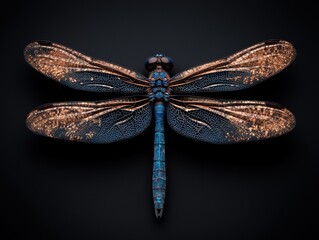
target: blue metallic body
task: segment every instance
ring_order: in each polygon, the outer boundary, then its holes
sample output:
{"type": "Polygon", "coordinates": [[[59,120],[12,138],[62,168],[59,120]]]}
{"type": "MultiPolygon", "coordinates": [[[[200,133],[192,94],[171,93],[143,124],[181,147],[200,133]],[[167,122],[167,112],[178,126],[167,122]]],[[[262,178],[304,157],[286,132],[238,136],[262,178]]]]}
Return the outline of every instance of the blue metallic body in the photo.
{"type": "Polygon", "coordinates": [[[150,82],[150,90],[149,97],[150,101],[154,102],[155,131],[154,142],[154,148],[153,169],[152,182],[153,198],[155,213],[156,217],[161,217],[163,212],[165,198],[166,182],[165,155],[165,141],[164,126],[165,104],[169,99],[169,75],[162,68],[158,68],[158,70],[151,73],[149,78],[150,82]]]}
{"type": "Polygon", "coordinates": [[[164,204],[165,197],[166,181],[165,157],[165,145],[164,124],[165,106],[163,102],[160,101],[154,104],[155,124],[154,149],[153,168],[152,182],[153,198],[154,203],[155,213],[157,217],[162,215],[164,204]]]}

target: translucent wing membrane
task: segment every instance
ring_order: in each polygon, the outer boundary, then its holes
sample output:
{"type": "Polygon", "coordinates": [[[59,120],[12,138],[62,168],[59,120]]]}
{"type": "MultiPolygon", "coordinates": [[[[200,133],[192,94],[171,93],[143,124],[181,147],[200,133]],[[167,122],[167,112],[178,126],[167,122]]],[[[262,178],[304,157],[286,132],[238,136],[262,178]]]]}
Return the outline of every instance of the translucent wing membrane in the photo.
{"type": "Polygon", "coordinates": [[[289,65],[295,58],[296,52],[293,46],[288,42],[280,40],[275,40],[258,44],[234,54],[229,57],[198,66],[185,71],[178,74],[171,79],[171,90],[175,92],[187,93],[206,92],[231,91],[244,89],[255,85],[279,72],[289,65]]]}
{"type": "Polygon", "coordinates": [[[27,125],[29,129],[38,134],[55,138],[93,143],[107,143],[114,142],[133,137],[144,131],[150,125],[152,114],[152,110],[147,97],[127,97],[96,102],[76,102],[56,103],[44,105],[39,107],[30,113],[27,118],[27,125]]]}
{"type": "Polygon", "coordinates": [[[184,136],[194,139],[211,143],[232,143],[257,140],[269,138],[281,135],[286,133],[293,129],[295,122],[293,114],[287,109],[270,102],[252,101],[242,101],[220,100],[199,97],[187,96],[174,97],[170,99],[170,103],[167,108],[167,116],[170,127],[178,133],[184,136]]]}
{"type": "Polygon", "coordinates": [[[147,92],[146,91],[148,84],[147,78],[138,73],[114,64],[91,58],[73,50],[57,44],[45,41],[40,41],[29,44],[25,49],[24,55],[27,62],[38,71],[51,78],[69,87],[81,90],[100,92],[116,92],[139,93],[147,92]]]}

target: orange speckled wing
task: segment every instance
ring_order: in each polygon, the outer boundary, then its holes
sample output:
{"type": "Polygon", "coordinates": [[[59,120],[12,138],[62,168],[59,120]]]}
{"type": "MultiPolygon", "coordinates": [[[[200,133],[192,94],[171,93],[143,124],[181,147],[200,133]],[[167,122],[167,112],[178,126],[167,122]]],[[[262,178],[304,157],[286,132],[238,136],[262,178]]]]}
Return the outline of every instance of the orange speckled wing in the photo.
{"type": "Polygon", "coordinates": [[[220,144],[250,141],[264,139],[274,137],[285,134],[293,129],[295,125],[295,119],[292,113],[285,108],[273,103],[258,101],[244,101],[220,100],[191,96],[175,96],[171,99],[167,109],[167,116],[170,127],[181,135],[194,139],[206,142],[220,144]]]}
{"type": "Polygon", "coordinates": [[[138,73],[120,66],[104,61],[94,59],[78,52],[58,44],[47,41],[38,41],[30,44],[25,48],[24,55],[27,62],[34,68],[45,75],[69,87],[80,90],[100,92],[115,92],[138,93],[145,93],[148,86],[148,81],[146,77],[138,73]]]}
{"type": "Polygon", "coordinates": [[[132,96],[96,102],[71,102],[47,104],[39,107],[32,111],[28,116],[26,121],[29,129],[34,132],[40,135],[56,138],[68,140],[95,143],[107,143],[114,142],[133,137],[144,131],[150,124],[152,116],[152,110],[147,97],[132,96]]]}
{"type": "Polygon", "coordinates": [[[206,92],[231,91],[239,90],[247,88],[259,83],[264,80],[276,74],[285,68],[295,59],[296,51],[292,44],[286,41],[280,40],[270,40],[250,47],[223,59],[218,60],[189,69],[178,74],[171,79],[171,90],[175,92],[187,93],[206,92]]]}

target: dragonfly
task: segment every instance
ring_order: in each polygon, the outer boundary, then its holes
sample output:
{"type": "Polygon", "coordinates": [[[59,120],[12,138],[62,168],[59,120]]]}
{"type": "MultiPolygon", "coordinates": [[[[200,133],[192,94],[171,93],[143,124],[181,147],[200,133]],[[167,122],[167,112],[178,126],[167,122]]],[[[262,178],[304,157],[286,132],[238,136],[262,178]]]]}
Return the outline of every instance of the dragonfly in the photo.
{"type": "Polygon", "coordinates": [[[170,73],[174,65],[173,60],[164,54],[156,54],[148,58],[145,63],[148,76],[112,63],[93,58],[61,45],[48,41],[39,41],[31,43],[24,49],[24,57],[31,66],[44,75],[70,88],[87,91],[111,93],[125,93],[129,96],[97,101],[78,101],[46,104],[38,107],[29,113],[26,120],[27,126],[30,130],[37,134],[49,137],[81,142],[102,144],[111,143],[131,138],[140,134],[148,128],[154,116],[155,122],[154,151],[153,161],[152,188],[155,217],[162,217],[164,207],[166,183],[164,120],[166,118],[169,126],[178,133],[189,138],[213,144],[226,144],[253,141],[270,138],[286,134],[295,127],[295,116],[286,108],[275,103],[262,101],[216,99],[192,95],[193,94],[230,91],[235,91],[251,87],[261,82],[283,70],[295,59],[296,51],[292,44],[284,40],[269,40],[252,46],[227,57],[194,67],[179,73],[171,77],[170,73]]]}

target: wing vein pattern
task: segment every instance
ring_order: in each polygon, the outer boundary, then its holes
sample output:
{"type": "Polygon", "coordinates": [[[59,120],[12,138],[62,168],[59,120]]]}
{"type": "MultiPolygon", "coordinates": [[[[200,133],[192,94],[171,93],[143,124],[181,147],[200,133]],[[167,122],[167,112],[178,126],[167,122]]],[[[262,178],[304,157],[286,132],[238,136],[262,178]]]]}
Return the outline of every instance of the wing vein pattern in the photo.
{"type": "Polygon", "coordinates": [[[225,91],[234,91],[247,88],[257,84],[281,71],[289,65],[294,59],[296,55],[296,52],[293,46],[288,42],[281,40],[276,41],[270,41],[261,43],[245,49],[226,58],[218,60],[189,69],[178,74],[171,79],[171,88],[172,92],[183,93],[212,92],[225,91]]]}
{"type": "Polygon", "coordinates": [[[148,82],[146,77],[136,72],[108,62],[94,59],[76,51],[55,43],[39,41],[31,43],[25,48],[24,55],[27,62],[38,71],[62,84],[75,89],[88,91],[103,92],[143,93],[145,93],[148,86],[148,82]]]}
{"type": "Polygon", "coordinates": [[[253,101],[218,100],[207,98],[192,96],[174,96],[170,101],[167,108],[167,117],[170,127],[181,135],[194,139],[207,142],[220,144],[250,141],[269,138],[281,135],[286,133],[293,129],[295,122],[294,116],[289,110],[271,102],[253,101]]]}
{"type": "Polygon", "coordinates": [[[27,125],[29,129],[38,134],[55,138],[93,143],[107,143],[119,141],[133,137],[143,132],[150,124],[152,116],[152,109],[147,97],[133,96],[96,102],[71,102],[47,104],[37,108],[30,113],[27,118],[27,125]]]}

